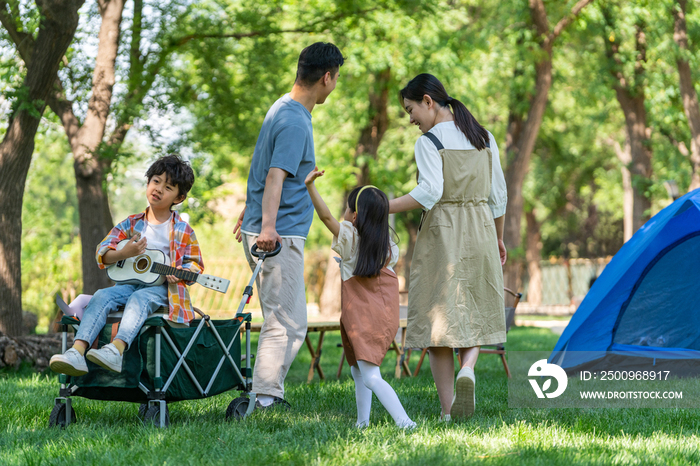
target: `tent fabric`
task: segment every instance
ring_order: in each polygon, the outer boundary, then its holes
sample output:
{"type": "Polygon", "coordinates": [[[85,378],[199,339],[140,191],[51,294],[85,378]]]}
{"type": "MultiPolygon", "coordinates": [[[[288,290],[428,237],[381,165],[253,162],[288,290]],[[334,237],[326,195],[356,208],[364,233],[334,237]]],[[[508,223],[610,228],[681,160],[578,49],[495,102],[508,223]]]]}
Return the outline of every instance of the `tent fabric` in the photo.
{"type": "Polygon", "coordinates": [[[574,367],[604,356],[606,352],[665,350],[664,354],[671,356],[679,351],[700,350],[700,306],[697,300],[697,285],[700,274],[700,189],[696,189],[675,201],[652,218],[621,248],[594,283],[555,346],[550,359],[565,368],[574,367]]]}

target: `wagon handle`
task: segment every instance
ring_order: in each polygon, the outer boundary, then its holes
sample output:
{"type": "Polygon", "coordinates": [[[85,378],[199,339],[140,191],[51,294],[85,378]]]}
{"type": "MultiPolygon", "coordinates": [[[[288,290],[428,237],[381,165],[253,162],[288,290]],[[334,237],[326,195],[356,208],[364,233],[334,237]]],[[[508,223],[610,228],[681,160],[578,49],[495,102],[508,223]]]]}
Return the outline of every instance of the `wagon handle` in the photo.
{"type": "Polygon", "coordinates": [[[272,251],[266,251],[258,250],[257,244],[253,244],[251,248],[251,254],[256,257],[260,258],[263,262],[267,257],[272,257],[276,255],[280,252],[282,247],[281,243],[277,240],[275,249],[272,251]]]}

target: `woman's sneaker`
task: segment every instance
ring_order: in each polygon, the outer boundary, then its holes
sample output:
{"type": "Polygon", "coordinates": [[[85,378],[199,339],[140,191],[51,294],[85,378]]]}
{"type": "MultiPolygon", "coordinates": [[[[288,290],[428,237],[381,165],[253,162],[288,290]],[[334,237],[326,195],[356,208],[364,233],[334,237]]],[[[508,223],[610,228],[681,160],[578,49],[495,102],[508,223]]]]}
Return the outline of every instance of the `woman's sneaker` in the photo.
{"type": "Polygon", "coordinates": [[[122,364],[123,356],[111,342],[100,349],[92,349],[86,353],[86,358],[92,362],[108,370],[120,373],[122,369],[122,364]]]}
{"type": "Polygon", "coordinates": [[[88,373],[88,369],[85,361],[85,357],[78,352],[75,348],[71,348],[62,354],[57,354],[51,357],[49,365],[52,371],[71,376],[81,376],[88,373]]]}
{"type": "Polygon", "coordinates": [[[467,366],[460,370],[457,376],[455,387],[455,393],[450,412],[451,416],[455,419],[462,419],[467,418],[473,415],[475,408],[475,378],[474,371],[467,366]]]}

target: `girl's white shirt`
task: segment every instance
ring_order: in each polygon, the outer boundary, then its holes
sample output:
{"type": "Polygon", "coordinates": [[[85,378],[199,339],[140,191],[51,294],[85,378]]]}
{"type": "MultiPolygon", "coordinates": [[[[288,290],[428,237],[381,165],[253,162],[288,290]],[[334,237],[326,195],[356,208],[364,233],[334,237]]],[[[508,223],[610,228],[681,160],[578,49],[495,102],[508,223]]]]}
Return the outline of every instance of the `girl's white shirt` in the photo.
{"type": "MultiPolygon", "coordinates": [[[[409,194],[428,211],[442,198],[444,184],[442,159],[434,143],[428,137],[419,137],[415,145],[415,154],[416,164],[419,172],[418,184],[409,194]]],[[[493,135],[489,132],[490,146],[492,154],[492,177],[491,190],[488,200],[488,205],[492,212],[494,219],[502,216],[506,213],[507,197],[506,183],[500,161],[499,151],[493,135]]],[[[476,149],[452,121],[437,123],[429,132],[433,133],[440,141],[445,149],[460,150],[476,149]]]]}
{"type": "Polygon", "coordinates": [[[147,224],[144,236],[147,238],[147,243],[146,247],[149,249],[154,249],[162,251],[169,260],[170,258],[170,251],[169,230],[170,222],[167,221],[161,224],[153,224],[149,222],[146,222],[147,224]]]}
{"type": "MultiPolygon", "coordinates": [[[[340,255],[341,259],[340,265],[341,273],[341,279],[345,281],[353,277],[353,272],[357,262],[359,247],[359,235],[357,230],[351,222],[347,221],[341,222],[338,236],[334,237],[331,248],[340,255]]],[[[391,248],[391,257],[387,266],[391,271],[395,273],[393,269],[399,258],[399,248],[394,242],[390,240],[391,248]]]]}

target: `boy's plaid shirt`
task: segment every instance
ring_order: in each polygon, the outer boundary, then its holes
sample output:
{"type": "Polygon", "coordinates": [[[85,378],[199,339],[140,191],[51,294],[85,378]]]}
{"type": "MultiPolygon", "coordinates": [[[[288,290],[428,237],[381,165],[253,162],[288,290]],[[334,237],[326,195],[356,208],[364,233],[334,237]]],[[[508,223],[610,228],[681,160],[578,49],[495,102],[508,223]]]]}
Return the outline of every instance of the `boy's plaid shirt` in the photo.
{"type": "MultiPolygon", "coordinates": [[[[205,269],[199,246],[193,229],[181,218],[177,212],[173,211],[171,215],[169,232],[170,246],[170,265],[174,267],[182,266],[182,268],[193,272],[200,273],[205,269]]],[[[136,233],[140,233],[144,238],[147,224],[146,215],[148,208],[144,212],[130,216],[114,227],[97,248],[96,257],[99,268],[103,269],[107,267],[103,262],[103,256],[109,250],[116,250],[117,244],[123,240],[130,238],[136,233]]],[[[175,284],[168,282],[169,312],[169,321],[188,324],[195,317],[188,290],[185,282],[181,281],[175,284]]]]}

